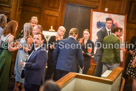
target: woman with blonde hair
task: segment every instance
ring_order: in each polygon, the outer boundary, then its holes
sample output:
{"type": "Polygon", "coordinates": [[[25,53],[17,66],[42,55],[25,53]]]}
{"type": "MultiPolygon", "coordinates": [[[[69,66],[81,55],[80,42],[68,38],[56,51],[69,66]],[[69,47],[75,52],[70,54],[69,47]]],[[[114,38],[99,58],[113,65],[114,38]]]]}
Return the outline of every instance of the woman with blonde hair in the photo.
{"type": "Polygon", "coordinates": [[[62,40],[64,35],[66,31],[65,27],[64,26],[60,26],[57,31],[57,35],[55,36],[51,36],[51,38],[49,40],[48,45],[49,43],[48,48],[48,62],[47,60],[48,68],[46,74],[46,78],[45,79],[47,80],[52,78],[53,76],[53,80],[57,81],[56,80],[57,78],[56,73],[57,75],[56,71],[56,67],[54,65],[53,56],[53,52],[55,48],[55,44],[60,40],[62,40]]]}
{"type": "Polygon", "coordinates": [[[20,43],[22,47],[22,48],[19,49],[17,53],[15,67],[14,69],[15,73],[15,82],[16,80],[15,84],[14,91],[19,91],[18,85],[19,87],[21,85],[22,90],[20,91],[24,91],[25,90],[24,87],[24,78],[21,78],[21,76],[22,68],[20,64],[21,64],[21,61],[25,61],[27,59],[28,55],[25,51],[25,49],[29,49],[33,42],[32,39],[33,41],[33,32],[32,34],[33,30],[32,25],[29,23],[25,23],[24,26],[24,35],[22,39],[21,37],[20,43]]]}
{"type": "Polygon", "coordinates": [[[7,91],[8,89],[9,73],[11,63],[12,57],[12,52],[17,50],[19,48],[17,47],[16,47],[13,45],[14,37],[15,34],[18,26],[18,23],[15,21],[13,20],[9,22],[6,26],[3,31],[3,35],[1,37],[1,48],[2,50],[0,52],[0,91],[7,91]]]}

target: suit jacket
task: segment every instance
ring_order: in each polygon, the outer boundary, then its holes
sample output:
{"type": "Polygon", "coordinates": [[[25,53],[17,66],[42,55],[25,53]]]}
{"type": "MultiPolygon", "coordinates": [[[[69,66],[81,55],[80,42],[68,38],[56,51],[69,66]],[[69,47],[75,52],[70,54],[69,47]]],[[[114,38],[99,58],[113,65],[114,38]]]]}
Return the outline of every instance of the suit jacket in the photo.
{"type": "Polygon", "coordinates": [[[102,56],[103,52],[101,45],[102,41],[103,41],[104,37],[108,36],[108,34],[106,28],[102,28],[101,30],[97,32],[98,39],[97,39],[96,43],[96,47],[98,47],[97,52],[96,50],[96,54],[102,56]]]}
{"type": "Polygon", "coordinates": [[[103,50],[102,62],[106,63],[111,64],[119,63],[120,61],[120,41],[115,35],[111,34],[111,35],[105,37],[103,41],[103,46],[104,44],[103,48],[104,52],[103,50]]]}
{"type": "Polygon", "coordinates": [[[26,61],[25,70],[25,82],[28,84],[41,85],[42,84],[44,79],[44,75],[46,63],[48,58],[47,53],[45,50],[46,49],[39,48],[36,52],[32,53],[32,54],[28,60],[26,61]]]}
{"type": "Polygon", "coordinates": [[[81,68],[83,67],[83,57],[81,45],[74,39],[74,38],[70,37],[63,40],[60,40],[56,46],[56,48],[54,50],[53,54],[54,62],[56,65],[56,69],[57,69],[70,72],[77,72],[77,59],[78,61],[78,62],[81,68]],[[73,47],[68,47],[67,45],[73,46],[76,45],[76,46],[72,48],[73,47]]]}

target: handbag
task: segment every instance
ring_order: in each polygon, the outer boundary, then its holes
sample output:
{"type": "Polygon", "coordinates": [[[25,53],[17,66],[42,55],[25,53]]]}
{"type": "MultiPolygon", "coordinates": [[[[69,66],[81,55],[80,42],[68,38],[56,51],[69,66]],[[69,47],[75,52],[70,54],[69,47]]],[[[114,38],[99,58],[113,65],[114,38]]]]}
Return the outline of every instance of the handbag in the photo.
{"type": "Polygon", "coordinates": [[[24,70],[24,68],[21,73],[21,78],[24,78],[25,77],[24,70]]]}

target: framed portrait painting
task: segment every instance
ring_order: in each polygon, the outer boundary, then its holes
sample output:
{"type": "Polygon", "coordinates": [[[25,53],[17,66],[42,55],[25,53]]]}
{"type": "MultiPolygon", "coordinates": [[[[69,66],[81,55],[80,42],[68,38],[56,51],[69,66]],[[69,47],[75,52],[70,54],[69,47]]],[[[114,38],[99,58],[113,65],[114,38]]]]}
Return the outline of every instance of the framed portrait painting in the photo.
{"type": "MultiPolygon", "coordinates": [[[[123,30],[123,35],[121,37],[121,44],[125,49],[125,44],[124,46],[126,39],[126,28],[127,16],[122,14],[118,14],[109,12],[105,12],[101,11],[91,10],[91,16],[90,20],[91,18],[90,23],[90,34],[91,34],[90,36],[92,41],[95,43],[97,39],[97,32],[103,28],[105,27],[106,20],[107,18],[111,18],[113,20],[113,24],[111,28],[116,27],[114,26],[119,27],[121,27],[123,30]]],[[[121,62],[123,62],[125,57],[125,54],[122,49],[120,52],[121,57],[120,55],[121,58],[121,62]]],[[[95,47],[95,51],[96,53],[96,49],[95,47]]],[[[123,65],[124,67],[124,64],[123,65]]]]}

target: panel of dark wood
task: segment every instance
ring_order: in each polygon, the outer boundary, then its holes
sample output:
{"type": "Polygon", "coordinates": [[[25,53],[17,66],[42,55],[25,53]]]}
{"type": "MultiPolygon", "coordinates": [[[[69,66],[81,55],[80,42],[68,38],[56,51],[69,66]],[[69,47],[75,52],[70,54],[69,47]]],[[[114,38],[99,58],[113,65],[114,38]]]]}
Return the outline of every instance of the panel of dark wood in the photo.
{"type": "Polygon", "coordinates": [[[99,0],[66,0],[66,3],[77,4],[86,6],[91,7],[97,8],[99,4],[99,0]]]}
{"type": "Polygon", "coordinates": [[[0,0],[0,2],[6,3],[10,1],[8,0],[0,0]]]}
{"type": "Polygon", "coordinates": [[[102,5],[100,5],[101,7],[100,11],[101,10],[105,10],[105,8],[109,8],[108,9],[109,12],[118,13],[125,14],[126,11],[123,10],[126,9],[127,3],[126,5],[127,0],[102,0],[102,4],[101,2],[102,5]]]}
{"type": "Polygon", "coordinates": [[[55,30],[59,27],[56,26],[58,21],[57,17],[58,18],[59,17],[52,15],[48,14],[44,14],[46,15],[42,18],[42,25],[44,30],[49,30],[52,25],[55,30]]]}
{"type": "Polygon", "coordinates": [[[10,4],[11,0],[0,0],[0,6],[10,7],[10,4]]]}
{"type": "Polygon", "coordinates": [[[83,30],[87,28],[90,29],[90,12],[91,8],[86,7],[78,5],[71,4],[67,4],[66,11],[65,12],[64,27],[66,27],[67,31],[66,32],[65,37],[68,37],[69,30],[74,27],[79,29],[79,36],[81,39],[83,30]]]}
{"type": "Polygon", "coordinates": [[[136,25],[136,1],[132,1],[130,6],[129,15],[128,21],[132,23],[135,23],[136,25]]]}
{"type": "Polygon", "coordinates": [[[127,32],[128,30],[127,35],[129,36],[126,36],[126,39],[127,43],[130,43],[131,38],[134,36],[136,36],[136,29],[131,28],[127,28],[127,32]]]}
{"type": "Polygon", "coordinates": [[[39,17],[39,14],[35,12],[25,11],[23,9],[20,20],[21,21],[19,25],[19,33],[23,28],[24,23],[30,22],[30,20],[32,16],[36,16],[39,17]]]}
{"type": "Polygon", "coordinates": [[[47,0],[46,4],[47,2],[46,7],[46,9],[49,9],[58,11],[60,7],[60,0],[47,0]]]}
{"type": "Polygon", "coordinates": [[[36,7],[39,8],[42,6],[42,0],[24,0],[23,5],[36,7]]]}
{"type": "Polygon", "coordinates": [[[43,0],[25,0],[23,1],[22,12],[19,26],[19,32],[22,30],[24,23],[29,22],[30,22],[31,17],[34,16],[38,16],[39,21],[40,21],[41,9],[42,5],[42,1],[45,1],[43,0]]]}

